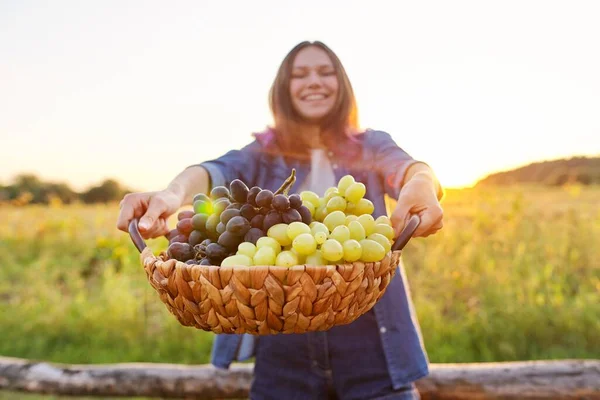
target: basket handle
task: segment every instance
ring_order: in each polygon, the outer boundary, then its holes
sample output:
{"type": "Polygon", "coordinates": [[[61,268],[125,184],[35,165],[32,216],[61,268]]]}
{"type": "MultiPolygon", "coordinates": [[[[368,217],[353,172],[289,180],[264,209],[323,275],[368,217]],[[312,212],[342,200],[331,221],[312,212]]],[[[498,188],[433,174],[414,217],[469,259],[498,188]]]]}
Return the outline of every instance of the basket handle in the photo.
{"type": "Polygon", "coordinates": [[[139,231],[138,224],[138,220],[139,219],[135,218],[130,221],[128,228],[128,231],[132,241],[140,253],[144,250],[147,246],[139,231]]]}
{"type": "Polygon", "coordinates": [[[402,250],[411,238],[419,225],[421,221],[419,216],[417,214],[413,214],[410,218],[408,222],[394,243],[392,247],[392,251],[398,251],[402,250]]]}
{"type": "MultiPolygon", "coordinates": [[[[402,250],[411,238],[420,223],[419,215],[413,214],[404,228],[395,242],[392,247],[392,251],[398,251],[402,250]]],[[[144,250],[147,246],[138,229],[138,219],[134,218],[129,222],[128,230],[132,241],[140,253],[144,250]]]]}

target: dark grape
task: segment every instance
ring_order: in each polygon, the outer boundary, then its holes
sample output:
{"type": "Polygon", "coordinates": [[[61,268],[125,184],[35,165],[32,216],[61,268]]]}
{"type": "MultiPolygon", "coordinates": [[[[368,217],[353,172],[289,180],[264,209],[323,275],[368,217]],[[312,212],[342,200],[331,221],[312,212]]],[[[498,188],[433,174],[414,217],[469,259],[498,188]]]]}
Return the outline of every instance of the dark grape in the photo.
{"type": "Polygon", "coordinates": [[[195,256],[196,259],[200,259],[205,257],[206,255],[206,247],[208,246],[201,243],[194,246],[195,256]]]}
{"type": "Polygon", "coordinates": [[[256,207],[257,206],[256,201],[256,197],[258,193],[262,190],[260,187],[256,186],[253,186],[249,191],[246,202],[251,205],[256,207]]]}
{"type": "Polygon", "coordinates": [[[271,208],[269,207],[262,207],[259,209],[259,213],[266,216],[271,210],[271,208]]]}
{"type": "Polygon", "coordinates": [[[214,200],[221,198],[228,198],[230,194],[229,190],[227,187],[223,186],[217,186],[212,189],[210,193],[210,197],[214,200]]]}
{"type": "Polygon", "coordinates": [[[298,208],[299,215],[300,213],[302,220],[302,222],[308,225],[312,222],[312,216],[309,209],[306,206],[302,205],[298,208]]]}
{"type": "Polygon", "coordinates": [[[223,246],[217,243],[212,243],[206,247],[206,256],[212,260],[221,260],[228,256],[229,251],[223,246]]]}
{"type": "Polygon", "coordinates": [[[238,246],[242,241],[242,237],[233,234],[228,231],[226,231],[218,237],[218,244],[230,250],[236,250],[238,246]]]}
{"type": "Polygon", "coordinates": [[[194,215],[194,211],[192,210],[185,210],[178,213],[178,220],[181,220],[187,218],[192,218],[194,215]]]}
{"type": "Polygon", "coordinates": [[[272,210],[265,216],[263,224],[263,230],[266,232],[271,227],[275,225],[283,222],[282,216],[281,215],[278,211],[272,210]]]}
{"type": "Polygon", "coordinates": [[[289,196],[290,207],[292,208],[299,209],[302,204],[302,200],[299,194],[293,194],[289,196]]]}
{"type": "Polygon", "coordinates": [[[199,193],[195,195],[193,199],[193,203],[200,200],[205,201],[210,201],[209,197],[205,194],[203,193],[199,193]]]}
{"type": "Polygon", "coordinates": [[[221,222],[220,222],[217,224],[216,231],[218,234],[222,234],[226,229],[226,225],[221,222]]]}
{"type": "Polygon", "coordinates": [[[257,214],[250,222],[252,228],[257,228],[261,229],[263,226],[263,224],[265,216],[261,214],[257,214]]]}
{"type": "Polygon", "coordinates": [[[248,204],[244,204],[240,210],[240,215],[250,221],[257,213],[256,209],[252,206],[248,204]]]}
{"type": "Polygon", "coordinates": [[[195,257],[195,252],[192,246],[188,243],[183,243],[177,242],[169,245],[167,252],[169,258],[184,262],[195,257]]]}
{"type": "Polygon", "coordinates": [[[229,220],[236,216],[240,216],[240,210],[234,209],[226,209],[220,216],[220,221],[224,224],[228,224],[229,220]]]}
{"type": "Polygon", "coordinates": [[[206,230],[206,223],[209,215],[202,213],[199,214],[195,214],[193,218],[192,219],[192,224],[193,228],[197,230],[204,231],[206,230]]]}
{"type": "Polygon", "coordinates": [[[213,210],[213,205],[211,201],[197,200],[199,201],[195,201],[193,205],[195,214],[199,214],[201,213],[208,214],[212,214],[213,210]]]}
{"type": "Polygon", "coordinates": [[[237,236],[242,236],[251,228],[249,221],[245,218],[241,216],[234,217],[227,223],[226,228],[227,231],[237,236]]]}
{"type": "Polygon", "coordinates": [[[230,188],[231,196],[236,202],[243,203],[247,202],[247,198],[249,190],[245,183],[238,179],[234,179],[230,184],[230,188]]]}
{"type": "Polygon", "coordinates": [[[218,198],[213,204],[213,213],[220,215],[223,211],[227,209],[227,207],[231,204],[229,200],[226,198],[218,198]]]}
{"type": "Polygon", "coordinates": [[[179,235],[179,231],[175,228],[176,229],[173,229],[168,233],[167,238],[170,241],[175,237],[178,235],[179,235]]]}
{"type": "Polygon", "coordinates": [[[243,205],[242,203],[234,202],[235,203],[231,203],[227,208],[228,209],[236,209],[240,210],[243,205]]]}
{"type": "Polygon", "coordinates": [[[265,189],[266,190],[261,190],[257,195],[255,200],[258,207],[270,207],[274,196],[272,191],[265,189]]]}
{"type": "Polygon", "coordinates": [[[211,265],[211,263],[209,259],[208,258],[204,258],[200,260],[199,265],[211,265]]]}
{"type": "Polygon", "coordinates": [[[170,244],[175,243],[187,243],[188,241],[188,236],[180,233],[181,234],[176,235],[173,239],[170,240],[170,244]]]}
{"type": "Polygon", "coordinates": [[[204,241],[205,237],[204,233],[198,230],[193,230],[190,234],[188,238],[188,243],[192,246],[199,244],[203,239],[204,241]]]}
{"type": "Polygon", "coordinates": [[[183,234],[188,235],[192,232],[193,228],[192,223],[192,219],[190,218],[186,218],[181,220],[177,222],[176,228],[179,232],[183,234]]]}
{"type": "Polygon", "coordinates": [[[214,242],[210,239],[208,238],[204,240],[201,243],[201,245],[207,246],[211,243],[212,243],[214,242]]]}
{"type": "Polygon", "coordinates": [[[253,227],[248,231],[244,237],[244,242],[249,242],[255,244],[257,244],[256,243],[260,237],[266,236],[263,230],[256,228],[253,227]]]}
{"type": "Polygon", "coordinates": [[[282,212],[290,208],[290,203],[287,197],[283,194],[277,194],[279,195],[275,195],[272,201],[272,205],[273,209],[277,210],[281,212],[282,212]]]}
{"type": "Polygon", "coordinates": [[[216,228],[220,220],[219,216],[215,214],[213,214],[208,217],[206,224],[206,229],[207,231],[212,233],[216,233],[216,228]]]}
{"type": "Polygon", "coordinates": [[[302,218],[298,210],[291,208],[290,208],[282,214],[283,220],[283,222],[287,224],[291,224],[293,222],[298,222],[302,221],[302,218]]]}

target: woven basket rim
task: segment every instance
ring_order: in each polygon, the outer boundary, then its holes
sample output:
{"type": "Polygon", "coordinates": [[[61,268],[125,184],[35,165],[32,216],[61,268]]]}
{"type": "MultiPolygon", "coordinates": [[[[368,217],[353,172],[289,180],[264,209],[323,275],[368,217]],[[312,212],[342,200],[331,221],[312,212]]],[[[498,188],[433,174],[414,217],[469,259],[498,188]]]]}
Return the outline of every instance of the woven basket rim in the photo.
{"type": "Polygon", "coordinates": [[[347,262],[323,265],[300,264],[288,267],[272,265],[257,265],[249,266],[241,265],[225,266],[205,265],[195,264],[191,265],[175,259],[167,259],[163,257],[167,255],[164,251],[157,255],[152,252],[152,250],[147,247],[141,253],[142,264],[148,258],[155,258],[157,262],[175,262],[174,268],[179,269],[195,268],[208,269],[217,268],[226,270],[229,269],[233,270],[240,269],[266,269],[279,271],[288,270],[292,270],[297,271],[302,270],[306,270],[307,267],[312,269],[313,268],[324,269],[343,266],[351,266],[357,263],[367,264],[368,263],[380,263],[387,259],[391,260],[393,255],[397,254],[400,255],[402,251],[401,250],[391,251],[387,252],[381,260],[369,262],[359,260],[352,262],[347,262]]]}

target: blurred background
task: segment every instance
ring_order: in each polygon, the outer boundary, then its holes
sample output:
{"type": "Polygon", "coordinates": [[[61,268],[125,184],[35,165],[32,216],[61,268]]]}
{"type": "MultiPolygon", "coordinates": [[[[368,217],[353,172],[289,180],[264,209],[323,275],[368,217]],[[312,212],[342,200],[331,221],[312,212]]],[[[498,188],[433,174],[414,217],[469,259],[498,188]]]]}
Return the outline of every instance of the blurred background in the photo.
{"type": "MultiPolygon", "coordinates": [[[[593,1],[324,2],[308,0],[300,3],[273,1],[196,2],[118,1],[89,2],[0,1],[0,355],[69,363],[143,362],[208,363],[213,334],[179,326],[149,285],[129,237],[116,229],[118,202],[127,191],[161,190],[186,166],[219,156],[232,148],[240,148],[272,122],[266,97],[280,62],[293,46],[303,40],[322,40],[338,54],[348,73],[357,97],[362,127],[385,130],[411,155],[430,164],[447,190],[444,202],[445,228],[435,236],[411,241],[403,254],[429,358],[433,363],[578,358],[600,358],[600,72],[600,3],[593,1]]],[[[164,238],[149,242],[157,252],[167,246],[164,238]]]]}

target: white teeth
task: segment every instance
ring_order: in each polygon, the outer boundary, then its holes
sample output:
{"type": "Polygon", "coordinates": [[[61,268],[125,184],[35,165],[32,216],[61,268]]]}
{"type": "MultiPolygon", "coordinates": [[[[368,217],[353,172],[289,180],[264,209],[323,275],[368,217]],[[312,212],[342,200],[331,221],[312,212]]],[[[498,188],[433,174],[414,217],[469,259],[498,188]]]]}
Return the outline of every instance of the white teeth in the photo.
{"type": "Polygon", "coordinates": [[[325,98],[325,95],[321,94],[312,94],[304,97],[303,100],[320,100],[325,98]]]}

